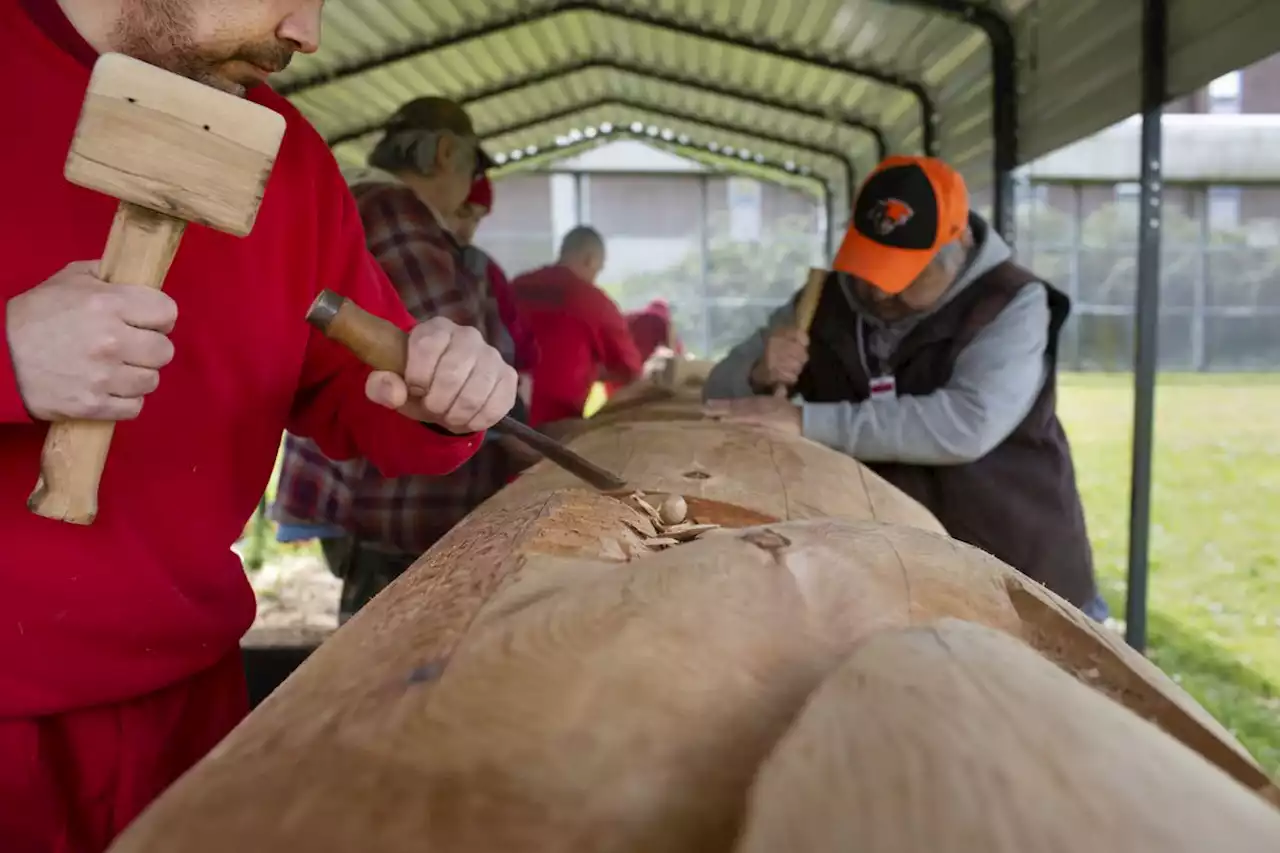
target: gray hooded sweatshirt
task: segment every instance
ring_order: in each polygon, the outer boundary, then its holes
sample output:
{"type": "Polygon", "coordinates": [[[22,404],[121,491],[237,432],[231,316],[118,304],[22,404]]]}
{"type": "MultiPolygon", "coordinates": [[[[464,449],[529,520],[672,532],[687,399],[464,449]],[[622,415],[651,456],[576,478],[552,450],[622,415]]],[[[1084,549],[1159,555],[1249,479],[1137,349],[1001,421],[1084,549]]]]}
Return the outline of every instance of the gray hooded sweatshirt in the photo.
{"type": "MultiPolygon", "coordinates": [[[[804,436],[866,462],[892,462],[920,465],[957,465],[980,459],[1007,438],[1029,413],[1046,379],[1050,314],[1044,286],[1025,286],[1003,310],[959,355],[948,384],[928,395],[873,398],[860,402],[816,403],[797,401],[802,408],[804,436]]],[[[862,356],[888,359],[913,328],[990,270],[1011,258],[1011,248],[983,219],[972,213],[969,220],[976,241],[966,268],[932,310],[891,323],[881,321],[861,303],[846,280],[840,282],[843,294],[859,316],[859,325],[848,332],[860,338],[862,356]]],[[[704,389],[704,399],[754,396],[748,377],[753,366],[763,355],[769,330],[794,324],[793,306],[789,302],[772,313],[767,325],[734,347],[713,369],[704,389]]]]}

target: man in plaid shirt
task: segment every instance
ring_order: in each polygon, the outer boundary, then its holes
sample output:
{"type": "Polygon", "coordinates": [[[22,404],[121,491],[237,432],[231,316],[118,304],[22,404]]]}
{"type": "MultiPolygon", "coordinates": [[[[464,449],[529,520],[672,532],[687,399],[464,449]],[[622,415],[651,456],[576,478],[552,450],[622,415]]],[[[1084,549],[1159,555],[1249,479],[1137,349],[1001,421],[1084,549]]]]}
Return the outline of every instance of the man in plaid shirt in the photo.
{"type": "MultiPolygon", "coordinates": [[[[476,179],[491,162],[481,148],[469,117],[459,105],[444,98],[430,97],[407,102],[392,118],[385,136],[368,156],[371,169],[350,178],[370,250],[397,289],[408,311],[418,320],[441,315],[457,323],[477,327],[488,342],[514,364],[514,346],[489,283],[486,255],[459,242],[449,230],[450,219],[464,204],[476,179]]],[[[385,478],[366,460],[330,461],[308,440],[287,435],[273,518],[285,525],[310,525],[313,535],[321,535],[330,567],[344,579],[339,618],[344,621],[401,573],[476,506],[495,492],[521,467],[532,461],[528,450],[510,438],[490,433],[483,448],[467,463],[448,476],[385,478]]]]}

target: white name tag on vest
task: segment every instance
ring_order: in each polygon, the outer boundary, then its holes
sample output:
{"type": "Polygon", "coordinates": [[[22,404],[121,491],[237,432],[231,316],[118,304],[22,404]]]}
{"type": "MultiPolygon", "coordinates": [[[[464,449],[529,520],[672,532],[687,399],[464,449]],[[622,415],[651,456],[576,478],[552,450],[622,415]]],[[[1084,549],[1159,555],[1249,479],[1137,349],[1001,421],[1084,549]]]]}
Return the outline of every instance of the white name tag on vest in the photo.
{"type": "Polygon", "coordinates": [[[870,383],[870,397],[874,400],[890,398],[896,397],[896,378],[892,375],[873,378],[870,383]]]}

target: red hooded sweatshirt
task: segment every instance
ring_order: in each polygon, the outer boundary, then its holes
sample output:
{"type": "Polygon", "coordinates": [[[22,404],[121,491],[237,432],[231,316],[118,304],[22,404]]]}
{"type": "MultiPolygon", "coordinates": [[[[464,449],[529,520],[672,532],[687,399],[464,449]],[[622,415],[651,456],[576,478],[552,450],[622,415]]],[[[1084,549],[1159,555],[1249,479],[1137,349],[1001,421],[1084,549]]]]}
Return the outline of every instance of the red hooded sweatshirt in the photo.
{"type": "MultiPolygon", "coordinates": [[[[670,346],[677,355],[683,355],[683,346],[673,333],[669,306],[665,300],[656,299],[640,311],[632,312],[625,315],[627,325],[642,360],[647,361],[660,346],[670,346]]],[[[612,395],[626,383],[611,382],[605,385],[607,395],[612,395]]]]}
{"type": "MultiPolygon", "coordinates": [[[[99,517],[84,527],[38,518],[25,505],[37,477],[45,425],[32,422],[20,397],[7,347],[0,346],[0,574],[0,717],[30,717],[133,698],[178,682],[232,654],[255,614],[255,599],[232,547],[269,481],[283,428],[314,438],[331,458],[366,457],[388,476],[450,472],[474,453],[482,436],[446,437],[365,400],[363,388],[368,371],[343,349],[310,329],[303,317],[319,289],[332,288],[408,329],[412,322],[366,247],[355,205],[323,140],[289,103],[265,87],[256,87],[249,98],[285,115],[289,126],[252,235],[241,239],[193,225],[188,228],[164,289],[178,302],[179,318],[171,338],[177,353],[137,420],[119,423],[101,484],[99,517]]],[[[10,166],[0,203],[0,333],[7,300],[43,282],[71,261],[100,259],[117,203],[112,198],[71,185],[63,177],[63,166],[95,55],[60,16],[61,30],[38,26],[14,0],[0,1],[0,78],[14,83],[0,90],[0,112],[14,121],[0,137],[0,158],[10,166]]]]}
{"type": "Polygon", "coordinates": [[[536,426],[547,422],[581,417],[593,383],[605,377],[625,384],[638,378],[644,365],[619,308],[603,290],[561,265],[551,265],[520,275],[511,283],[521,317],[531,330],[538,346],[539,360],[533,374],[530,424],[536,426]]]}

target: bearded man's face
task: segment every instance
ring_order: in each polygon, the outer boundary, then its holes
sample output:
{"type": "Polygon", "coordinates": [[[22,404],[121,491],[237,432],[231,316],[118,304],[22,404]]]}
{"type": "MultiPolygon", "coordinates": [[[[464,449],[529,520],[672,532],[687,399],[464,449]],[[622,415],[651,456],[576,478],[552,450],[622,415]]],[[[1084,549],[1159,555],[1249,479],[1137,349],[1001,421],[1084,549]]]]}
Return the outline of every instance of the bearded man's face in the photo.
{"type": "Polygon", "coordinates": [[[264,82],[269,75],[286,68],[295,52],[311,53],[318,49],[322,0],[124,0],[110,38],[112,49],[235,95],[243,95],[248,87],[264,82]]]}

